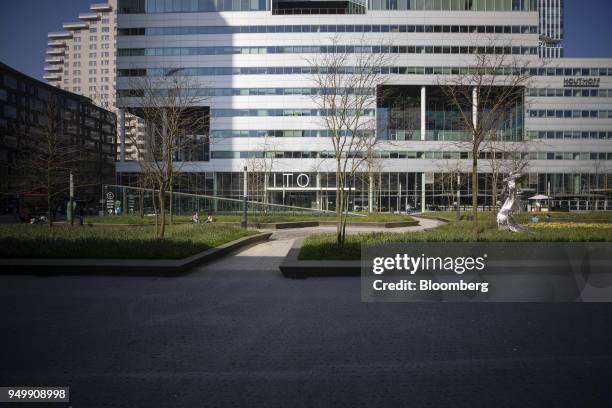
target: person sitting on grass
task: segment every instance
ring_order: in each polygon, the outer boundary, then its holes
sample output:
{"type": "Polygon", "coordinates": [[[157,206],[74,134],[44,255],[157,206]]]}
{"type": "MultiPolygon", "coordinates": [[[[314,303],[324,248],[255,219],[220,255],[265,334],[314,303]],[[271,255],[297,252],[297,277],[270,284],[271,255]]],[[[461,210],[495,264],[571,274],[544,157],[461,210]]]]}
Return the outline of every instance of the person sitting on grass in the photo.
{"type": "Polygon", "coordinates": [[[537,224],[539,221],[539,217],[535,214],[534,214],[531,219],[531,221],[533,224],[537,224]]]}
{"type": "Polygon", "coordinates": [[[192,223],[194,224],[198,224],[199,222],[199,213],[197,212],[196,211],[192,217],[192,223]]]}
{"type": "Polygon", "coordinates": [[[546,214],[545,217],[545,221],[546,223],[550,223],[552,219],[552,217],[548,214],[546,214]]]}
{"type": "Polygon", "coordinates": [[[208,213],[207,220],[206,218],[205,224],[209,224],[213,222],[212,213],[208,213]]]}

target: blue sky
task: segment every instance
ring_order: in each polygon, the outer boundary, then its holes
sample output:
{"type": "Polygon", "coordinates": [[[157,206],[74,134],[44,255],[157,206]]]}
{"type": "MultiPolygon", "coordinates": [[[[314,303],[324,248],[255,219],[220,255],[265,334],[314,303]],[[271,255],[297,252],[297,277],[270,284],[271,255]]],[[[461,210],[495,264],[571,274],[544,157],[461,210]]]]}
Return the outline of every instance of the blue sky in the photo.
{"type": "MultiPolygon", "coordinates": [[[[79,12],[87,12],[90,2],[95,4],[96,0],[2,0],[0,16],[0,61],[36,78],[41,78],[43,73],[43,64],[47,42],[46,35],[48,31],[61,31],[61,23],[76,20],[79,12]]],[[[565,57],[603,57],[612,58],[612,23],[610,19],[612,12],[612,2],[608,0],[565,0],[565,57]]]]}

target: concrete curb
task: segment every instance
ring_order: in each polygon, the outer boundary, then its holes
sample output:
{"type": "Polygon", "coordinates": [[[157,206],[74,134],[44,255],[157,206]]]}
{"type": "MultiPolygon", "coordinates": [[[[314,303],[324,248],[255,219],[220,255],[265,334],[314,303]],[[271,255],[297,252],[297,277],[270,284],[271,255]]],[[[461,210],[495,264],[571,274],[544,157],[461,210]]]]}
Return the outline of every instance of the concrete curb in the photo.
{"type": "Polygon", "coordinates": [[[279,267],[283,275],[288,278],[299,279],[304,279],[308,277],[329,277],[352,276],[359,276],[361,272],[361,261],[328,261],[298,260],[298,256],[304,239],[297,239],[279,267]]]}
{"type": "MultiPolygon", "coordinates": [[[[247,227],[257,229],[268,229],[274,230],[285,229],[302,228],[322,226],[335,226],[337,221],[297,221],[295,222],[263,223],[249,223],[247,227]]],[[[347,226],[352,227],[375,228],[386,228],[388,229],[415,226],[420,225],[418,220],[413,221],[374,222],[347,222],[347,226]]],[[[93,226],[112,226],[116,227],[121,226],[129,227],[136,226],[151,226],[146,224],[93,224],[93,226]]],[[[235,227],[241,227],[241,222],[215,222],[212,224],[235,227]]],[[[189,223],[174,223],[177,224],[191,224],[189,223]]],[[[86,221],[85,225],[89,226],[86,221]]]]}
{"type": "Polygon", "coordinates": [[[272,233],[261,233],[229,242],[218,247],[209,249],[185,258],[177,260],[117,259],[95,259],[79,258],[75,259],[51,258],[34,259],[16,258],[0,259],[1,274],[10,275],[25,274],[48,275],[111,275],[134,276],[175,276],[199,265],[212,261],[240,248],[268,240],[272,233]]]}
{"type": "Polygon", "coordinates": [[[418,218],[435,220],[440,221],[445,223],[449,223],[450,221],[447,219],[442,217],[427,215],[410,215],[413,217],[418,219],[418,218]]]}
{"type": "MultiPolygon", "coordinates": [[[[300,221],[296,222],[269,223],[260,223],[248,224],[248,228],[263,229],[270,229],[274,230],[281,229],[302,228],[311,227],[315,227],[319,225],[319,221],[300,221]]],[[[242,223],[238,222],[214,222],[217,224],[229,226],[240,227],[242,223]]]]}
{"type": "MultiPolygon", "coordinates": [[[[415,226],[419,226],[419,220],[413,221],[404,221],[382,222],[347,222],[346,225],[350,227],[376,228],[388,228],[386,229],[397,228],[415,226]]],[[[335,226],[337,222],[333,221],[322,221],[317,223],[320,225],[329,226],[335,226]]]]}

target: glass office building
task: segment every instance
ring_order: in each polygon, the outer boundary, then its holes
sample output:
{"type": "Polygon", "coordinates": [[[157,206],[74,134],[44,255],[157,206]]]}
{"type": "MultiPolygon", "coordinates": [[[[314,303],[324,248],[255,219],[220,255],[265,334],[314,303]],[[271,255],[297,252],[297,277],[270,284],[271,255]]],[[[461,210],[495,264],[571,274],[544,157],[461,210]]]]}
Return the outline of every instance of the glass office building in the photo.
{"type": "MultiPolygon", "coordinates": [[[[174,190],[237,198],[242,196],[243,167],[259,160],[265,181],[248,193],[252,199],[297,206],[334,209],[336,177],[329,131],[321,122],[325,114],[311,97],[321,91],[312,80],[313,66],[308,62],[325,54],[370,52],[387,56],[379,68],[387,80],[377,89],[350,90],[378,95],[362,113],[376,123],[372,131],[376,133],[375,169],[353,175],[351,207],[358,210],[373,204],[380,210],[392,211],[452,206],[456,189],[461,189],[461,204],[469,204],[472,151],[459,141],[469,138],[458,111],[449,104],[443,89],[457,76],[470,74],[475,67],[478,55],[505,56],[524,68],[532,76],[497,133],[510,148],[503,152],[480,152],[479,205],[492,206],[492,159],[508,159],[517,154],[529,160],[528,175],[522,185],[526,194],[544,193],[554,197],[558,204],[574,209],[608,208],[612,183],[612,59],[579,59],[542,57],[542,0],[372,0],[366,1],[220,0],[120,0],[118,5],[117,106],[129,111],[140,104],[134,80],[173,77],[189,78],[194,84],[190,92],[203,98],[201,105],[210,111],[208,135],[198,160],[184,161],[174,190]],[[401,98],[400,106],[381,93],[401,98]]],[[[117,163],[119,183],[135,183],[140,168],[137,162],[126,160],[117,163]]],[[[554,27],[563,27],[561,18],[553,20],[554,27]]],[[[551,29],[555,37],[563,35],[559,28],[551,29]]]]}

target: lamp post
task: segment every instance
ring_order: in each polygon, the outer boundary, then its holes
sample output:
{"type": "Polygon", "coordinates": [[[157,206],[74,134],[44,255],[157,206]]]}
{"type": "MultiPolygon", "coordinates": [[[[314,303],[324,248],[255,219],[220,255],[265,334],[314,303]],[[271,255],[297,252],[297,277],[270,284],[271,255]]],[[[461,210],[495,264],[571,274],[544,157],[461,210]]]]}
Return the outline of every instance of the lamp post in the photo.
{"type": "Polygon", "coordinates": [[[69,177],[69,210],[70,220],[71,226],[74,226],[74,182],[72,170],[70,170],[69,177]]]}
{"type": "Polygon", "coordinates": [[[247,194],[248,196],[247,189],[247,166],[244,166],[243,177],[243,213],[242,228],[246,230],[248,225],[247,220],[247,194]]]}
{"type": "Polygon", "coordinates": [[[456,207],[457,215],[457,220],[460,220],[460,175],[458,172],[457,177],[457,209],[456,207]]]}

